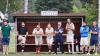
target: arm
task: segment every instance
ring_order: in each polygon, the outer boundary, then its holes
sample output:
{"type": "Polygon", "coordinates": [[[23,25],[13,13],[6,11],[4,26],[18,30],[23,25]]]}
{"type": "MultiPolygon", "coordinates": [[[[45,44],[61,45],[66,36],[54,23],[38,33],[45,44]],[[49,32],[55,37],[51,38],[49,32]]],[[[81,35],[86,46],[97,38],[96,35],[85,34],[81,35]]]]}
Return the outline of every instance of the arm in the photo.
{"type": "Polygon", "coordinates": [[[83,27],[80,27],[80,33],[83,33],[83,27]]]}
{"type": "Polygon", "coordinates": [[[83,31],[85,32],[89,32],[89,27],[85,27],[87,28],[83,31]]]}
{"type": "Polygon", "coordinates": [[[54,29],[52,28],[51,34],[54,35],[54,29]]]}
{"type": "Polygon", "coordinates": [[[98,34],[98,32],[90,31],[91,34],[98,34]]]}
{"type": "Polygon", "coordinates": [[[26,37],[28,34],[28,29],[26,27],[26,37]]]}
{"type": "Polygon", "coordinates": [[[48,31],[47,27],[45,31],[46,35],[50,34],[48,32],[48,31]]]}
{"type": "Polygon", "coordinates": [[[91,30],[90,31],[91,34],[98,34],[99,33],[99,29],[97,27],[95,31],[91,30]]]}
{"type": "Polygon", "coordinates": [[[63,33],[63,29],[61,29],[63,28],[59,29],[59,33],[63,33]]]}
{"type": "Polygon", "coordinates": [[[43,29],[41,27],[40,31],[41,31],[40,35],[44,35],[43,29]]]}
{"type": "Polygon", "coordinates": [[[32,35],[36,35],[36,30],[34,29],[32,33],[32,35]]]}
{"type": "Polygon", "coordinates": [[[72,22],[71,29],[74,30],[75,30],[75,27],[73,23],[72,22]]]}

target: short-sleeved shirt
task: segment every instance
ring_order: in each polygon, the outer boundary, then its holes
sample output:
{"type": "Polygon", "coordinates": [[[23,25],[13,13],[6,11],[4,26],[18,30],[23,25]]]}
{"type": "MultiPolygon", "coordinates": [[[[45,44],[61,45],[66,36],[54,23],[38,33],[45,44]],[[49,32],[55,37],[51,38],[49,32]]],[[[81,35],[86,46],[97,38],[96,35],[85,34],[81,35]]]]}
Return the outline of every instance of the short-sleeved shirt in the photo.
{"type": "Polygon", "coordinates": [[[74,24],[73,23],[67,24],[69,23],[66,24],[67,34],[73,34],[73,31],[75,28],[74,24]],[[73,29],[73,30],[72,30],[72,29],[73,29]]]}
{"type": "Polygon", "coordinates": [[[87,26],[81,26],[80,28],[81,38],[85,38],[88,37],[89,27],[87,26]]]}
{"type": "MultiPolygon", "coordinates": [[[[92,26],[90,30],[90,31],[97,32],[98,33],[99,31],[99,30],[98,26],[94,27],[92,26]]],[[[91,39],[95,39],[94,40],[98,39],[98,35],[99,34],[91,34],[91,39]]]]}
{"type": "Polygon", "coordinates": [[[55,33],[56,33],[55,39],[63,39],[62,36],[62,34],[64,29],[62,27],[58,29],[55,29],[55,33]]]}
{"type": "Polygon", "coordinates": [[[6,37],[4,36],[9,37],[10,35],[11,27],[9,25],[5,26],[3,25],[1,28],[3,37],[6,37]]]}
{"type": "Polygon", "coordinates": [[[38,31],[37,28],[36,28],[33,30],[33,34],[39,35],[37,34],[43,33],[43,29],[41,27],[38,31]]]}
{"type": "Polygon", "coordinates": [[[48,29],[47,27],[45,31],[47,33],[53,33],[54,31],[54,29],[52,28],[48,29]]]}
{"type": "Polygon", "coordinates": [[[20,35],[26,35],[26,34],[28,31],[29,30],[25,27],[22,27],[18,29],[19,36],[20,35]]]}

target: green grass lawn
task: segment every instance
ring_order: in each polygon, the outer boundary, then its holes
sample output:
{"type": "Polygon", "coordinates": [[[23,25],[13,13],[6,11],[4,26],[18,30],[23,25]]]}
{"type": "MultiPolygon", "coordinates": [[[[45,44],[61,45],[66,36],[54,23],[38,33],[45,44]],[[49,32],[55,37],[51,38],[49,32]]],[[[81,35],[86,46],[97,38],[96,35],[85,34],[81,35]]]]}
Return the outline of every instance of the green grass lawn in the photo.
{"type": "Polygon", "coordinates": [[[96,55],[92,54],[91,55],[81,54],[62,54],[64,55],[60,54],[55,55],[57,54],[40,54],[30,53],[26,53],[20,54],[22,53],[18,53],[14,54],[16,53],[11,53],[8,55],[2,55],[0,52],[0,56],[100,56],[100,54],[96,55]]]}

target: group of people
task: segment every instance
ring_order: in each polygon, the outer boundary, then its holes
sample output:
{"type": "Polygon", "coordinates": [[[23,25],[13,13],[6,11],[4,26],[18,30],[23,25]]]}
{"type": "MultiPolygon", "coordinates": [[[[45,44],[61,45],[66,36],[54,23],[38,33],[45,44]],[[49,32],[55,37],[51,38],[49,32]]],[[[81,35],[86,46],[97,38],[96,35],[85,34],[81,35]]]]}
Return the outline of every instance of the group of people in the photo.
{"type": "Polygon", "coordinates": [[[82,26],[80,27],[80,33],[81,33],[81,41],[80,41],[81,48],[80,48],[81,51],[83,53],[85,47],[85,51],[87,53],[88,56],[90,53],[91,50],[93,50],[95,44],[95,55],[97,55],[97,48],[99,43],[99,40],[98,40],[98,33],[99,33],[99,29],[96,21],[93,21],[93,26],[89,29],[89,26],[87,25],[87,22],[82,22],[82,26]],[[88,35],[89,32],[91,34],[91,38],[90,38],[90,45],[89,45],[89,41],[88,41],[89,35],[88,35]],[[90,46],[90,47],[89,46],[90,46]],[[88,47],[89,47],[89,48],[88,47]]]}
{"type": "MultiPolygon", "coordinates": [[[[57,29],[55,29],[50,25],[52,24],[48,23],[46,29],[45,30],[45,34],[44,34],[43,30],[40,26],[39,23],[33,30],[32,35],[36,36],[35,37],[36,52],[36,53],[40,53],[41,46],[43,43],[42,36],[44,35],[48,36],[47,37],[47,39],[48,49],[49,49],[48,52],[51,53],[52,48],[57,55],[57,51],[58,45],[60,46],[60,50],[62,53],[63,55],[64,51],[64,45],[63,47],[64,42],[62,34],[64,30],[63,26],[62,28],[62,23],[60,22],[58,22],[58,26],[57,29]],[[54,49],[52,46],[54,42],[54,49]]],[[[74,31],[75,27],[73,23],[72,23],[70,19],[67,20],[68,24],[67,22],[65,29],[66,27],[67,33],[67,35],[65,35],[69,38],[67,38],[67,42],[72,43],[74,42],[74,31]]],[[[25,44],[26,38],[27,34],[28,36],[28,31],[26,26],[25,28],[25,24],[23,21],[22,24],[20,25],[22,25],[18,30],[19,35],[18,39],[20,44],[24,44],[25,44]]],[[[68,47],[69,53],[71,50],[71,46],[69,43],[68,47]]],[[[23,48],[25,47],[22,45],[22,49],[23,48]]],[[[22,51],[23,53],[23,50],[22,51]]]]}
{"type": "MultiPolygon", "coordinates": [[[[95,55],[97,55],[97,52],[98,42],[99,44],[98,39],[98,35],[99,31],[98,33],[99,27],[98,29],[97,22],[95,21],[93,21],[93,25],[90,29],[89,27],[85,21],[83,23],[82,21],[82,26],[80,28],[80,32],[81,36],[80,45],[81,45],[80,50],[83,54],[84,50],[85,47],[85,51],[88,53],[86,54],[90,54],[91,49],[93,49],[94,44],[95,46],[95,55]],[[90,41],[90,45],[89,46],[88,37],[89,37],[88,35],[89,31],[91,35],[90,41]]],[[[59,44],[60,48],[60,50],[63,55],[64,53],[64,45],[63,47],[64,43],[63,36],[62,34],[64,30],[63,26],[62,28],[62,23],[60,22],[58,22],[58,27],[55,29],[52,27],[50,23],[48,23],[46,28],[45,31],[45,35],[47,36],[47,40],[48,48],[49,49],[48,52],[51,53],[52,48],[57,55],[57,49],[59,44]],[[51,46],[54,44],[54,47],[51,46]]],[[[3,35],[2,39],[3,47],[3,54],[8,54],[8,48],[9,44],[10,36],[11,27],[9,25],[7,20],[4,20],[3,25],[1,27],[2,37],[3,35]]],[[[43,30],[40,26],[40,25],[39,23],[36,27],[36,28],[33,29],[32,35],[36,36],[35,37],[36,53],[40,53],[41,46],[43,43],[42,37],[44,34],[43,30]]],[[[74,44],[74,33],[75,27],[73,22],[69,19],[67,19],[66,27],[65,28],[67,32],[66,36],[67,38],[66,37],[66,42],[71,43],[73,46],[74,44]]],[[[22,46],[22,53],[24,50],[25,45],[24,47],[24,45],[26,41],[26,38],[28,34],[28,28],[26,27],[24,22],[23,21],[20,28],[18,28],[18,38],[19,44],[23,45],[22,46]]],[[[71,52],[71,46],[72,45],[68,44],[68,52],[71,52]]]]}

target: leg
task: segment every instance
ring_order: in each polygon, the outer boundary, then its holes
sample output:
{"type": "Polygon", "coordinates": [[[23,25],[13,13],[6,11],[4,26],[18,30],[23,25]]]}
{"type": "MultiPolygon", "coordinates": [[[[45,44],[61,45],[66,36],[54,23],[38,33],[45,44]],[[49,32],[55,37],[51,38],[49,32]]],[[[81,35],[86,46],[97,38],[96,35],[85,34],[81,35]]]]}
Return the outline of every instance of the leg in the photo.
{"type": "Polygon", "coordinates": [[[36,50],[36,54],[38,54],[39,48],[39,43],[38,45],[39,42],[38,37],[35,37],[35,41],[36,47],[35,46],[36,50]]]}
{"type": "Polygon", "coordinates": [[[89,46],[85,45],[85,53],[89,52],[88,51],[88,47],[89,46]]]}
{"type": "Polygon", "coordinates": [[[71,50],[70,46],[71,47],[69,43],[68,46],[68,50],[69,54],[71,51],[70,48],[71,50]]]}
{"type": "Polygon", "coordinates": [[[56,39],[54,42],[54,51],[57,55],[57,49],[58,43],[56,39]]]}
{"type": "Polygon", "coordinates": [[[51,53],[52,46],[53,45],[49,44],[48,43],[49,53],[51,53]]]}
{"type": "Polygon", "coordinates": [[[62,39],[60,42],[60,49],[63,55],[64,51],[64,47],[62,39]]]}
{"type": "Polygon", "coordinates": [[[84,39],[85,51],[85,53],[88,53],[88,37],[84,39]]]}
{"type": "Polygon", "coordinates": [[[9,50],[9,46],[8,45],[4,46],[6,47],[6,55],[8,55],[9,50]]]}
{"type": "Polygon", "coordinates": [[[95,49],[95,55],[97,55],[97,51],[98,47],[96,44],[95,49]]]}
{"type": "Polygon", "coordinates": [[[6,45],[3,45],[3,53],[5,56],[6,50],[6,45]]]}
{"type": "Polygon", "coordinates": [[[95,55],[97,55],[98,44],[98,40],[99,39],[95,40],[95,55]]]}
{"type": "Polygon", "coordinates": [[[82,44],[80,50],[83,54],[84,52],[83,51],[84,47],[82,44]]]}
{"type": "Polygon", "coordinates": [[[41,49],[41,46],[43,42],[42,40],[42,36],[38,37],[36,42],[37,46],[36,50],[37,54],[39,54],[41,49]]]}
{"type": "Polygon", "coordinates": [[[10,38],[6,38],[5,41],[5,54],[8,55],[9,49],[9,42],[10,38]]]}
{"type": "Polygon", "coordinates": [[[72,41],[72,53],[74,53],[74,43],[72,41]]]}
{"type": "Polygon", "coordinates": [[[74,53],[74,34],[69,35],[71,36],[71,40],[72,48],[72,53],[74,53]]]}
{"type": "Polygon", "coordinates": [[[51,53],[52,45],[51,41],[52,41],[50,37],[47,37],[47,42],[49,51],[47,52],[51,53]]]}
{"type": "Polygon", "coordinates": [[[23,36],[21,38],[21,42],[22,50],[21,50],[23,54],[25,45],[26,39],[27,38],[23,36]]]}

